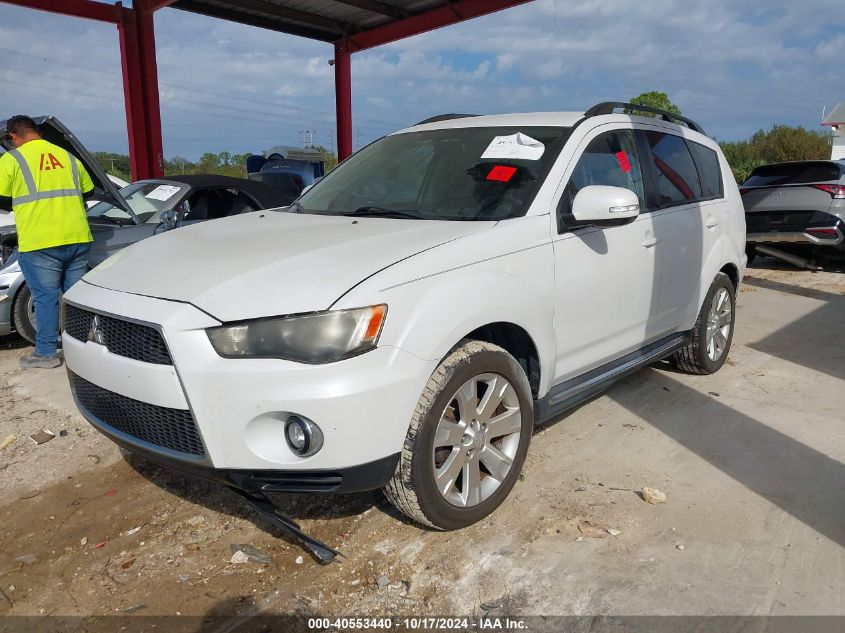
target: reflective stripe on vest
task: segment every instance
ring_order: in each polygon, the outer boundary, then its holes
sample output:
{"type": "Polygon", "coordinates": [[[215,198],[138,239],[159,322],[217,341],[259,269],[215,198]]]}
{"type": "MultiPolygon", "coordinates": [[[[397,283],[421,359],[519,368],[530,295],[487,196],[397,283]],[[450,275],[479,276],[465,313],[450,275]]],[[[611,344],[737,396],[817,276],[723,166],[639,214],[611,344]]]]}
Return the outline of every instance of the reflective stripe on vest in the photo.
{"type": "Polygon", "coordinates": [[[64,197],[81,196],[82,192],[80,190],[78,169],[75,158],[70,152],[67,152],[70,163],[71,171],[75,189],[64,189],[40,192],[37,190],[32,172],[26,160],[16,148],[8,153],[14,157],[18,164],[29,194],[21,197],[14,197],[12,203],[12,207],[40,200],[64,197]]]}

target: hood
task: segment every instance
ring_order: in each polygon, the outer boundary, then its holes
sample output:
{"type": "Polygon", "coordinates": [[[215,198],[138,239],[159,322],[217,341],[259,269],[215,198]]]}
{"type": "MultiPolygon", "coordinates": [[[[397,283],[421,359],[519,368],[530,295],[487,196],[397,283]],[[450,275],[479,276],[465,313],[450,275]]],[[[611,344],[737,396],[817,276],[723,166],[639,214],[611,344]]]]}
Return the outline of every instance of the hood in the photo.
{"type": "Polygon", "coordinates": [[[190,303],[224,322],[255,318],[308,312],[327,309],[353,286],[392,264],[439,245],[493,227],[495,222],[460,222],[326,216],[273,211],[241,215],[180,228],[151,238],[125,249],[87,274],[84,281],[105,288],[147,296],[190,303]]]}
{"type": "MultiPolygon", "coordinates": [[[[90,176],[96,188],[106,193],[109,201],[127,211],[137,223],[137,218],[120,195],[117,187],[84,146],[72,132],[57,119],[52,116],[42,116],[33,118],[43,138],[47,141],[65,149],[75,155],[81,162],[90,176]]],[[[6,139],[6,119],[0,122],[0,139],[6,139]]],[[[5,140],[1,140],[2,146],[8,151],[14,148],[5,140]]]]}

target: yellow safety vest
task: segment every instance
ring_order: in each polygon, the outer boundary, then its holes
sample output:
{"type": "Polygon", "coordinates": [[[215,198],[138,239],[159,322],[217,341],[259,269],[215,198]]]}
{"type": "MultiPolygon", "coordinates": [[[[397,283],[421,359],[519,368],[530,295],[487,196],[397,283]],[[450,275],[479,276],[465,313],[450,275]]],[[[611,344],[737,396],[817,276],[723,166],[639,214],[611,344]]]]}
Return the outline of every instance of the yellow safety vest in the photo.
{"type": "Polygon", "coordinates": [[[65,149],[38,138],[0,156],[0,196],[11,197],[18,234],[18,247],[21,252],[26,252],[71,244],[92,242],[92,237],[82,196],[93,189],[93,182],[81,162],[65,149]]]}

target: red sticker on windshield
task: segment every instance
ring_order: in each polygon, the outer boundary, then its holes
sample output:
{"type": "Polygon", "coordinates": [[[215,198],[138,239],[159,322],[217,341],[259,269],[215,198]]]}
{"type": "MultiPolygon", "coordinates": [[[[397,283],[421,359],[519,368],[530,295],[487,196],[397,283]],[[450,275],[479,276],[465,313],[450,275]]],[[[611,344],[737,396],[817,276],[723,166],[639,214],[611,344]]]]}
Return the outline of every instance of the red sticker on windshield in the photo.
{"type": "Polygon", "coordinates": [[[496,165],[488,174],[486,179],[492,181],[505,182],[509,182],[517,171],[516,167],[496,165]]]}
{"type": "Polygon", "coordinates": [[[617,160],[623,173],[629,173],[632,167],[625,151],[620,151],[615,154],[617,160]]]}

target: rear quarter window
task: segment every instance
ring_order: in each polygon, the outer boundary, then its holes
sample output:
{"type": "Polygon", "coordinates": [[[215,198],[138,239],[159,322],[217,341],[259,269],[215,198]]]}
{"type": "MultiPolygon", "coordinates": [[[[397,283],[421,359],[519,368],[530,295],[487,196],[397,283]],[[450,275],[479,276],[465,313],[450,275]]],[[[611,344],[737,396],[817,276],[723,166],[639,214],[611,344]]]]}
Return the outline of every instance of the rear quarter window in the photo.
{"type": "Polygon", "coordinates": [[[722,176],[717,153],[713,150],[703,145],[691,141],[687,141],[689,149],[698,170],[703,198],[712,198],[724,196],[722,176]]]}
{"type": "Polygon", "coordinates": [[[796,184],[804,184],[839,180],[841,173],[841,168],[835,164],[826,162],[797,162],[768,165],[756,168],[744,184],[748,186],[772,186],[796,184]]]}

